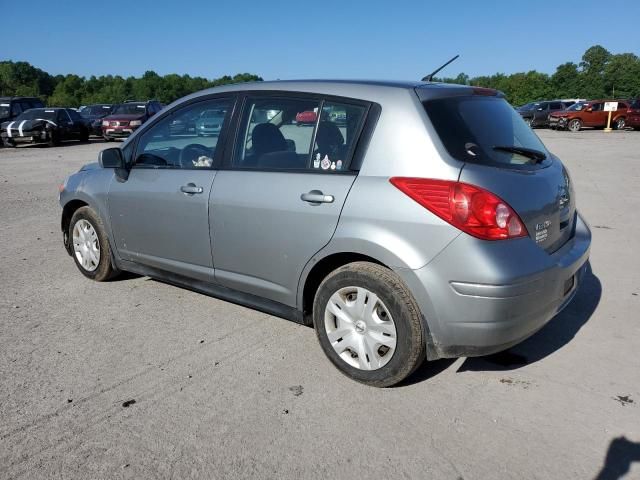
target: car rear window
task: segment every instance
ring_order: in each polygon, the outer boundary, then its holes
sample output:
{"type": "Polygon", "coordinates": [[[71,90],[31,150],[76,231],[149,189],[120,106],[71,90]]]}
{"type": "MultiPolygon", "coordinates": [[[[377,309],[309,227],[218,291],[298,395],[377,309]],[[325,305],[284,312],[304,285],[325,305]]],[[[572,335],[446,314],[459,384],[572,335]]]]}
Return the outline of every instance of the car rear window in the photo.
{"type": "Polygon", "coordinates": [[[432,99],[424,102],[424,107],[439,137],[450,155],[460,161],[478,163],[497,166],[511,166],[517,168],[544,165],[549,162],[547,150],[533,131],[524,122],[521,117],[503,98],[474,95],[432,99]],[[508,151],[504,147],[524,148],[541,154],[535,158],[527,154],[508,151]]]}

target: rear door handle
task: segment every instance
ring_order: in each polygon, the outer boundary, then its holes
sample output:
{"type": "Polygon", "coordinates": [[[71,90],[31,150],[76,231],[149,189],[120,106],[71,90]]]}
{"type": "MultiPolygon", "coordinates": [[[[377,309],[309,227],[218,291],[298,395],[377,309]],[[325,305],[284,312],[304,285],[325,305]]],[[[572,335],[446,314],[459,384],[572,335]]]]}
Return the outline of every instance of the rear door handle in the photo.
{"type": "Polygon", "coordinates": [[[197,186],[193,183],[188,183],[187,185],[181,186],[180,190],[184,193],[190,195],[203,193],[203,188],[197,186]]]}
{"type": "Polygon", "coordinates": [[[313,204],[330,203],[334,203],[334,195],[324,195],[322,191],[318,190],[313,190],[309,192],[301,194],[300,198],[304,201],[313,204]]]}

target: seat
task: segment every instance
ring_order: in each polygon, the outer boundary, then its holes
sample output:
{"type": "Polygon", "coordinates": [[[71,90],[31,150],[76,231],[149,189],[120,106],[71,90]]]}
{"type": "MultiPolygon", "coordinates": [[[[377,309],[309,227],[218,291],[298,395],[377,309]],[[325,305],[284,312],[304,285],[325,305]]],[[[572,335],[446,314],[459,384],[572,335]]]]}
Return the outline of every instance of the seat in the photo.
{"type": "Polygon", "coordinates": [[[280,151],[287,151],[287,143],[282,133],[276,125],[269,123],[262,123],[255,126],[252,133],[252,153],[258,157],[264,154],[280,151]]]}
{"type": "Polygon", "coordinates": [[[316,144],[318,148],[314,153],[314,155],[318,153],[323,157],[327,155],[330,160],[344,160],[344,138],[339,128],[334,122],[328,121],[321,121],[319,124],[316,136],[316,144]]]}

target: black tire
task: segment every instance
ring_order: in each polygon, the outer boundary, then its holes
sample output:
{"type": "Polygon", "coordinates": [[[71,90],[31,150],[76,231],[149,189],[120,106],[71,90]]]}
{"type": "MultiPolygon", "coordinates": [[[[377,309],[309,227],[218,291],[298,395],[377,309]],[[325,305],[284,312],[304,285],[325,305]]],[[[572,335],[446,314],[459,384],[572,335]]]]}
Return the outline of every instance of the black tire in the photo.
{"type": "Polygon", "coordinates": [[[582,128],[582,121],[574,118],[567,123],[567,129],[572,132],[577,132],[581,130],[582,128]]]}
{"type": "Polygon", "coordinates": [[[533,118],[527,118],[526,117],[525,122],[529,127],[533,129],[534,127],[534,122],[533,118]]]}
{"type": "Polygon", "coordinates": [[[49,139],[47,143],[48,146],[53,147],[60,145],[60,140],[58,134],[53,130],[51,130],[49,135],[49,139]]]}
{"type": "Polygon", "coordinates": [[[79,140],[82,142],[88,142],[89,140],[89,130],[87,129],[83,129],[81,132],[79,140]]]}
{"type": "Polygon", "coordinates": [[[392,271],[380,265],[368,262],[354,262],[339,268],[328,275],[319,286],[315,296],[313,307],[313,322],[320,345],[331,362],[345,375],[359,382],[376,387],[387,387],[397,384],[407,377],[421,364],[425,357],[425,342],[420,311],[412,294],[400,278],[392,271]],[[385,365],[376,370],[362,370],[350,365],[338,355],[330,343],[325,327],[325,308],[331,296],[340,289],[353,286],[365,288],[378,296],[392,317],[396,327],[396,346],[391,358],[385,365]]]}
{"type": "Polygon", "coordinates": [[[613,124],[613,128],[617,130],[624,130],[626,126],[626,121],[624,117],[620,117],[616,119],[613,124]]]}
{"type": "Polygon", "coordinates": [[[89,207],[80,207],[73,215],[69,226],[68,235],[72,256],[77,267],[84,276],[93,280],[100,282],[110,280],[122,272],[113,266],[111,260],[112,256],[109,242],[102,222],[99,216],[89,207]],[[76,224],[79,220],[84,220],[90,223],[97,234],[100,256],[97,268],[91,272],[82,266],[74,252],[73,239],[73,231],[76,224]]]}

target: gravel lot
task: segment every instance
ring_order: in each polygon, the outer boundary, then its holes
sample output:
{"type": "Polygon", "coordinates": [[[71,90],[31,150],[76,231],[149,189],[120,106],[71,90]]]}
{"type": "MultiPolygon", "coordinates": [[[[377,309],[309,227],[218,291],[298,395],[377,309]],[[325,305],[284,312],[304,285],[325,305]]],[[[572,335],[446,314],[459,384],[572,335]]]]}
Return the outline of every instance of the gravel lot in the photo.
{"type": "Polygon", "coordinates": [[[580,208],[593,228],[592,271],[571,305],[535,336],[506,353],[484,358],[426,363],[404,386],[382,390],[362,386],[341,375],[323,355],[310,328],[139,276],[101,284],[84,279],[63,249],[59,229],[58,183],[85,163],[93,161],[104,143],[70,144],[56,148],[24,147],[0,151],[0,478],[408,478],[481,479],[640,478],[640,184],[640,132],[583,131],[577,134],[538,130],[544,141],[571,169],[580,208]]]}

